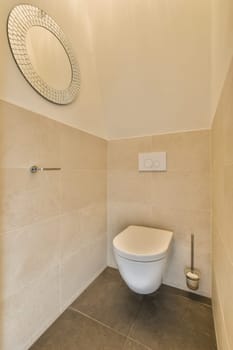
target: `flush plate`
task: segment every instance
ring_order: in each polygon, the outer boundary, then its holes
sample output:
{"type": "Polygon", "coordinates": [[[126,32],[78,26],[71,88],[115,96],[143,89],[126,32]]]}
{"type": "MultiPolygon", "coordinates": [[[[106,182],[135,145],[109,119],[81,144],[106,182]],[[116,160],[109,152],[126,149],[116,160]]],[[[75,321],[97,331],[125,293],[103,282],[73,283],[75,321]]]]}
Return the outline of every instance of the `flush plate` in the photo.
{"type": "Polygon", "coordinates": [[[165,171],[167,170],[166,163],[166,152],[153,152],[151,153],[139,153],[139,171],[149,172],[153,171],[165,171]]]}

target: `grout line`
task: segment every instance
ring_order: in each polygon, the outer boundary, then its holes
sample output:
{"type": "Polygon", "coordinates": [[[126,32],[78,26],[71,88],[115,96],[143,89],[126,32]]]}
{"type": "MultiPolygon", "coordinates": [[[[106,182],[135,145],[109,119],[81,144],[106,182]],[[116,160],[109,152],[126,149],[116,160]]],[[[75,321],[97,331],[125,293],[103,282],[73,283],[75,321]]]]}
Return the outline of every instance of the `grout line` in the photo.
{"type": "Polygon", "coordinates": [[[114,329],[110,326],[92,317],[91,316],[84,313],[79,310],[76,309],[70,306],[70,307],[67,308],[69,309],[80,314],[85,317],[105,327],[111,330],[112,331],[113,331],[119,335],[124,337],[125,339],[127,336],[127,335],[122,333],[119,331],[115,329],[114,329]]]}
{"type": "Polygon", "coordinates": [[[51,221],[54,221],[55,219],[59,219],[61,215],[59,214],[55,215],[53,215],[45,218],[39,219],[27,224],[20,226],[5,230],[0,231],[0,236],[1,236],[7,235],[14,234],[17,232],[19,232],[19,236],[21,234],[23,230],[28,229],[29,229],[33,226],[41,224],[45,224],[51,221]]]}
{"type": "Polygon", "coordinates": [[[148,350],[152,350],[152,349],[148,347],[148,346],[143,343],[140,342],[136,339],[130,336],[130,334],[134,326],[140,312],[142,308],[144,300],[144,298],[145,300],[144,295],[140,304],[140,307],[139,307],[134,320],[128,332],[125,343],[127,342],[127,338],[128,339],[144,347],[148,350]]]}
{"type": "Polygon", "coordinates": [[[128,336],[126,340],[127,342],[127,339],[137,344],[142,346],[147,350],[153,350],[151,348],[144,344],[133,338],[128,336]]]}
{"type": "MultiPolygon", "coordinates": [[[[148,347],[144,344],[133,338],[129,336],[124,334],[108,325],[96,319],[91,316],[84,313],[79,310],[76,309],[70,306],[70,307],[67,308],[69,309],[80,314],[85,317],[99,324],[104,327],[109,329],[115,333],[125,338],[125,341],[123,345],[123,350],[127,340],[127,339],[132,341],[138,344],[139,345],[144,346],[147,350],[151,350],[152,349],[148,347]]],[[[140,310],[140,308],[135,319],[135,321],[137,317],[140,310]]],[[[133,325],[130,328],[129,332],[127,334],[130,332],[133,325]]],[[[141,309],[141,306],[140,307],[141,309]]]]}
{"type": "Polygon", "coordinates": [[[134,326],[140,312],[141,311],[144,299],[144,297],[142,297],[142,299],[140,303],[140,305],[136,314],[134,320],[131,325],[127,334],[127,337],[131,338],[130,337],[130,333],[132,330],[133,326],[134,326]]]}
{"type": "Polygon", "coordinates": [[[144,349],[151,350],[152,350],[152,349],[148,347],[148,346],[143,343],[142,343],[136,339],[131,336],[130,335],[131,332],[134,326],[140,312],[142,308],[143,304],[145,298],[143,296],[141,303],[134,320],[131,326],[127,335],[127,337],[126,342],[127,340],[127,339],[136,343],[142,346],[146,348],[144,349]]]}

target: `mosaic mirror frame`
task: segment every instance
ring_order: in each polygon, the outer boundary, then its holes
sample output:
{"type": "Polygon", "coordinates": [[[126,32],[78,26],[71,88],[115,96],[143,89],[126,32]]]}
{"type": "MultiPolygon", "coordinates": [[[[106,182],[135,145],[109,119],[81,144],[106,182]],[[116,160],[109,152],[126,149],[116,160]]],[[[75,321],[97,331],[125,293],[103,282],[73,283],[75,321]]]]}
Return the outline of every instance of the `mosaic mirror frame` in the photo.
{"type": "Polygon", "coordinates": [[[71,103],[77,97],[80,90],[80,70],[71,46],[62,30],[54,20],[44,11],[37,7],[31,5],[23,4],[14,7],[11,11],[8,17],[7,29],[9,44],[14,58],[18,67],[25,78],[34,89],[42,96],[49,101],[58,104],[63,105],[71,103]],[[62,90],[55,89],[55,88],[48,85],[36,72],[30,60],[26,44],[26,36],[29,29],[34,26],[40,26],[51,32],[59,41],[63,47],[69,59],[72,74],[70,83],[68,87],[62,90]]]}

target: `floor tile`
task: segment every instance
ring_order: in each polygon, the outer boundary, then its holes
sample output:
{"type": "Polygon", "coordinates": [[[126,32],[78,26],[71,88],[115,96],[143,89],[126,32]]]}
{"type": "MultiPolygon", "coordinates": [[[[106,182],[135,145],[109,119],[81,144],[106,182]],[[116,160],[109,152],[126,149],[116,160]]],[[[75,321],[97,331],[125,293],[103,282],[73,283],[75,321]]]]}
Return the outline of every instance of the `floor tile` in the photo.
{"type": "Polygon", "coordinates": [[[150,348],[135,342],[136,341],[133,341],[129,339],[127,339],[123,348],[123,350],[151,350],[150,348]]]}
{"type": "Polygon", "coordinates": [[[174,293],[164,293],[160,291],[151,296],[146,296],[143,301],[141,309],[133,326],[129,335],[133,338],[155,350],[179,350],[183,349],[194,350],[212,350],[216,349],[215,337],[212,316],[212,311],[210,307],[193,300],[181,296],[174,293]]]}
{"type": "Polygon", "coordinates": [[[94,282],[72,305],[73,308],[100,321],[121,333],[127,335],[136,317],[142,301],[143,297],[136,294],[129,290],[129,289],[122,280],[118,271],[110,268],[107,268],[94,282]]]}
{"type": "Polygon", "coordinates": [[[208,305],[211,307],[211,299],[207,297],[196,294],[185,290],[183,290],[166,285],[162,284],[159,290],[159,292],[173,294],[185,297],[192,300],[196,301],[203,304],[208,305]]]}
{"type": "Polygon", "coordinates": [[[117,270],[109,268],[103,272],[71,306],[44,334],[30,350],[217,350],[216,345],[211,304],[209,299],[197,297],[171,287],[163,286],[154,294],[147,296],[139,296],[130,291],[121,278],[117,270]]]}
{"type": "Polygon", "coordinates": [[[103,326],[102,325],[83,316],[76,311],[66,310],[62,315],[42,336],[35,345],[31,347],[31,350],[92,350],[120,350],[123,348],[126,338],[120,335],[108,328],[103,326]]]}

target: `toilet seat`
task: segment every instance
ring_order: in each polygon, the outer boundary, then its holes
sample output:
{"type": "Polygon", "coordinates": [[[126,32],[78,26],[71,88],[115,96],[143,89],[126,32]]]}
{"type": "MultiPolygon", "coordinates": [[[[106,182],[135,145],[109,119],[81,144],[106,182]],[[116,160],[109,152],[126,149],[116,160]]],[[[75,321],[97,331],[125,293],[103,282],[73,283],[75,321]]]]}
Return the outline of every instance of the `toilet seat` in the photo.
{"type": "Polygon", "coordinates": [[[165,258],[168,250],[173,233],[170,231],[160,230],[158,229],[140,226],[130,226],[116,236],[113,241],[113,245],[117,254],[126,259],[139,262],[148,262],[157,261],[165,258]]]}

